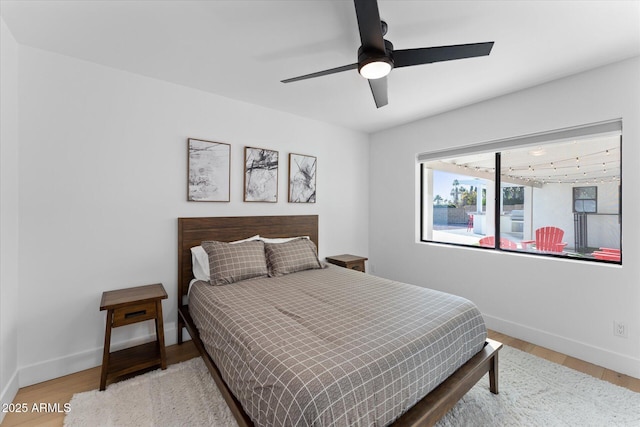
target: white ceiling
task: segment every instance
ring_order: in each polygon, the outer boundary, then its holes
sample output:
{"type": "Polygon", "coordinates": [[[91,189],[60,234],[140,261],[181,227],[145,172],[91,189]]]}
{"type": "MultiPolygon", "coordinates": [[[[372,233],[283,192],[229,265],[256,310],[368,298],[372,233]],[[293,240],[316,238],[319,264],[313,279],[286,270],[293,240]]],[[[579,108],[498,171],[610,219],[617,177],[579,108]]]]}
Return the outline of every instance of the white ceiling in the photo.
{"type": "Polygon", "coordinates": [[[379,1],[380,16],[389,24],[388,39],[399,49],[491,41],[496,43],[490,56],[397,69],[389,76],[389,105],[376,110],[367,82],[354,70],[284,85],[279,80],[356,62],[359,39],[353,1],[288,1],[10,1],[0,0],[0,14],[19,43],[198,89],[231,98],[366,132],[373,132],[539,84],[551,80],[631,57],[640,55],[640,1],[379,1]]]}

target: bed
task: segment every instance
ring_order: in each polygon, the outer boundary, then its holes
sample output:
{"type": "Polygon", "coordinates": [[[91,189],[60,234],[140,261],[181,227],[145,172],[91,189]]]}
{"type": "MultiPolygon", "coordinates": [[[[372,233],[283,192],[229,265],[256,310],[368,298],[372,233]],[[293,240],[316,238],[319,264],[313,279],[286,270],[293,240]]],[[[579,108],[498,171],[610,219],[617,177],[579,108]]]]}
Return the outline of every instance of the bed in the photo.
{"type": "Polygon", "coordinates": [[[437,292],[382,279],[334,266],[298,272],[278,278],[257,278],[227,286],[211,286],[196,280],[187,305],[187,295],[193,278],[190,248],[208,240],[230,242],[258,234],[265,237],[309,236],[310,240],[318,245],[318,217],[314,215],[295,216],[178,218],[178,259],[179,263],[178,300],[178,342],[182,343],[183,328],[187,329],[239,425],[244,426],[260,425],[347,425],[354,424],[432,425],[446,413],[478,380],[488,372],[491,392],[498,393],[498,354],[501,344],[485,338],[484,324],[478,325],[478,310],[461,299],[437,292]],[[441,301],[442,313],[436,313],[425,323],[434,322],[446,312],[452,312],[455,318],[469,318],[469,332],[446,332],[450,326],[403,326],[401,334],[393,330],[386,339],[376,338],[375,333],[400,320],[384,319],[378,312],[394,305],[407,308],[396,312],[413,313],[414,317],[424,316],[422,299],[441,301]],[[410,381],[424,368],[436,364],[437,374],[423,374],[424,381],[410,381]],[[445,355],[426,351],[432,342],[450,351],[445,355]],[[231,332],[224,324],[242,324],[239,332],[231,332]],[[303,348],[316,353],[314,363],[309,362],[303,348]],[[396,347],[402,356],[402,363],[389,363],[390,357],[397,362],[396,347]],[[339,326],[338,317],[347,317],[347,327],[339,326]],[[259,357],[245,351],[258,346],[259,357]],[[358,293],[366,290],[368,301],[361,300],[358,293]],[[402,364],[410,373],[394,372],[402,364]],[[380,353],[384,363],[372,357],[373,353],[380,353]],[[269,410],[268,401],[276,401],[276,407],[269,410]],[[257,324],[272,322],[259,330],[257,324]],[[260,316],[260,322],[253,321],[251,316],[260,316]],[[317,323],[325,313],[325,323],[317,323]],[[386,389],[376,388],[384,382],[386,389]],[[334,305],[341,301],[348,306],[334,305]],[[231,349],[221,346],[231,343],[231,349]],[[215,324],[211,329],[205,323],[215,324]]]}

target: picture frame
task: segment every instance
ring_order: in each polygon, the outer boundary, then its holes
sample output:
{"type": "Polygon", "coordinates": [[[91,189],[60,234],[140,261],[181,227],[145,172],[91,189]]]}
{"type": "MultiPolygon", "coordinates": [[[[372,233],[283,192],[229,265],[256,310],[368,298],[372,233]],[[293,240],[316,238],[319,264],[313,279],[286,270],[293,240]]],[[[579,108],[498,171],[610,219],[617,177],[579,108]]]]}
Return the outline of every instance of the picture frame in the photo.
{"type": "Polygon", "coordinates": [[[230,144],[210,141],[192,138],[188,138],[188,174],[187,197],[187,201],[206,202],[230,202],[230,178],[231,148],[230,144]]]}
{"type": "Polygon", "coordinates": [[[252,147],[245,147],[244,160],[245,165],[244,172],[244,202],[277,202],[278,196],[278,171],[279,151],[252,147]]]}
{"type": "Polygon", "coordinates": [[[289,172],[288,201],[291,203],[316,203],[316,181],[317,161],[317,157],[301,154],[289,153],[289,172]]]}

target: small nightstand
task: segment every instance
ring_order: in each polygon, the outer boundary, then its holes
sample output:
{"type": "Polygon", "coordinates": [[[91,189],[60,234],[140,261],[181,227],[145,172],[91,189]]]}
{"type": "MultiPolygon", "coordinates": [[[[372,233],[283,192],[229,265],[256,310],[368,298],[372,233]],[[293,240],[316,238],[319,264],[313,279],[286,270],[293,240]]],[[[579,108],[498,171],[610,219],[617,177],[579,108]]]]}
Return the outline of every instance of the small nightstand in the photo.
{"type": "Polygon", "coordinates": [[[326,261],[333,264],[346,268],[355,270],[365,272],[365,262],[369,258],[347,254],[333,256],[326,257],[326,261]]]}
{"type": "Polygon", "coordinates": [[[156,366],[166,369],[166,357],[164,339],[162,308],[162,299],[167,299],[167,294],[162,284],[148,285],[104,292],[102,296],[100,310],[107,310],[107,316],[102,368],[100,386],[100,390],[105,390],[108,375],[121,376],[156,366]],[[155,320],[156,332],[156,341],[110,353],[111,332],[112,328],[128,325],[147,320],[155,320]]]}

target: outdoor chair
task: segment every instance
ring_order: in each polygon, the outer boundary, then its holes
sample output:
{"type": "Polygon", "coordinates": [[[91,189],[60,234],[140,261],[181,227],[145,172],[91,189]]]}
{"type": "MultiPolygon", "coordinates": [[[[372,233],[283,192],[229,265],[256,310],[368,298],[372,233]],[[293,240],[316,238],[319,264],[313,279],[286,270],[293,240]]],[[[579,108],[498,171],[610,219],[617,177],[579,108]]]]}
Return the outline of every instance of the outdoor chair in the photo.
{"type": "MultiPolygon", "coordinates": [[[[495,248],[495,236],[487,236],[479,239],[479,245],[483,247],[495,248]]],[[[500,238],[500,248],[507,249],[517,249],[517,244],[514,242],[505,238],[500,238]]]]}
{"type": "Polygon", "coordinates": [[[592,254],[595,259],[613,261],[621,261],[621,251],[618,249],[607,248],[601,247],[598,251],[594,251],[592,254]]]}
{"type": "Polygon", "coordinates": [[[549,226],[540,228],[535,231],[536,236],[536,240],[522,241],[522,248],[526,250],[531,244],[535,244],[535,249],[539,251],[555,253],[559,253],[563,252],[564,248],[567,244],[566,242],[561,242],[565,232],[560,228],[549,226]]]}

